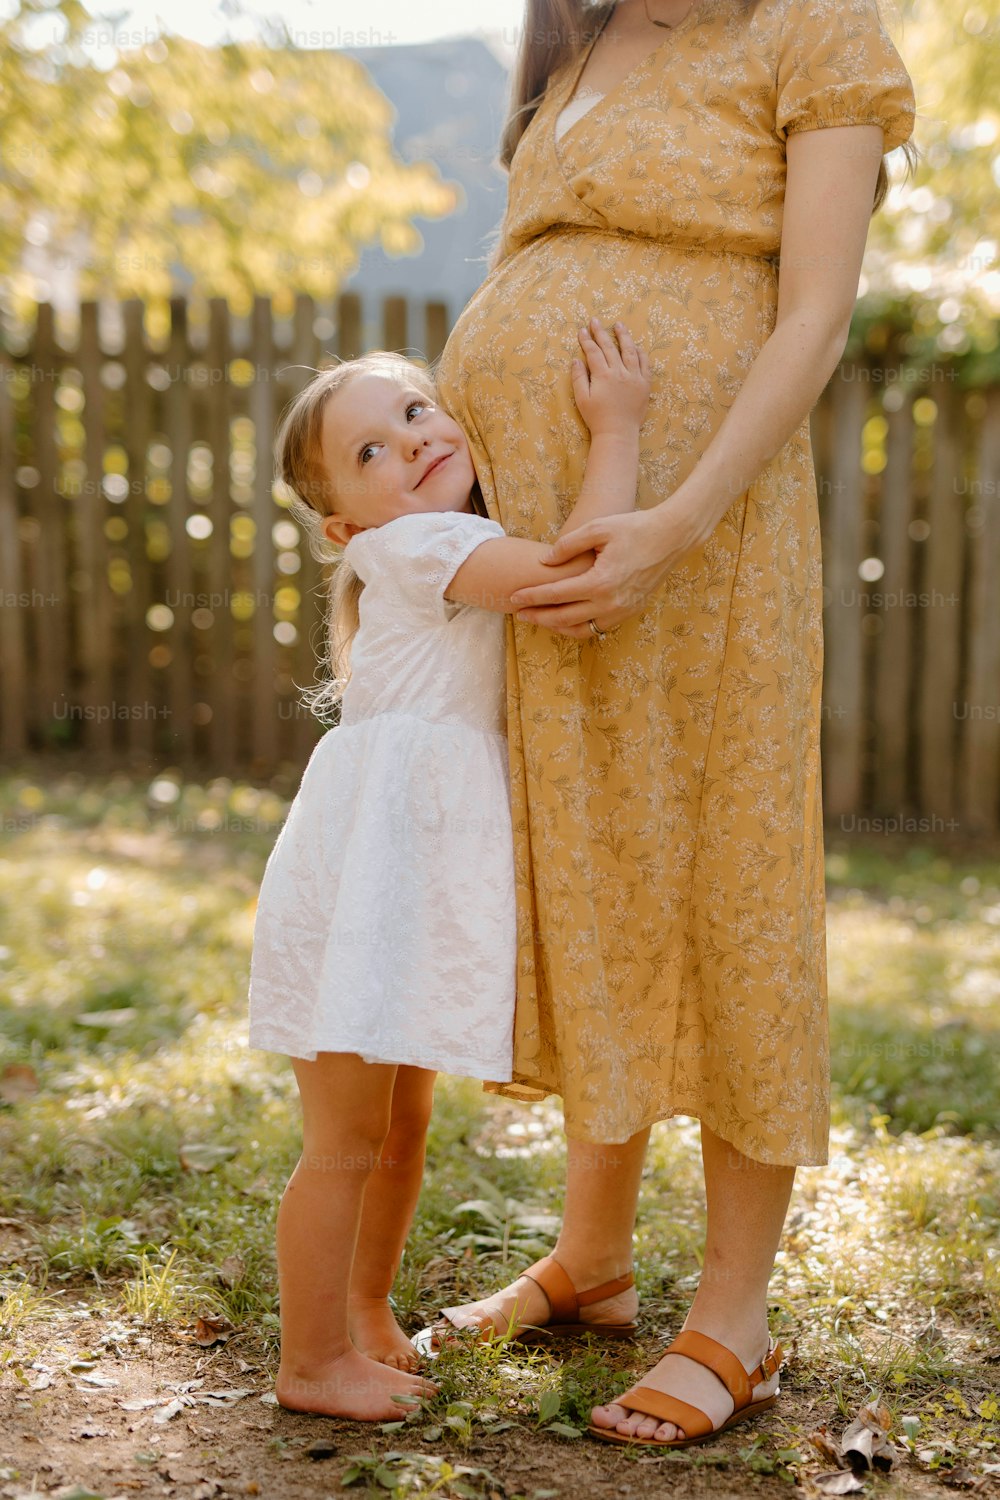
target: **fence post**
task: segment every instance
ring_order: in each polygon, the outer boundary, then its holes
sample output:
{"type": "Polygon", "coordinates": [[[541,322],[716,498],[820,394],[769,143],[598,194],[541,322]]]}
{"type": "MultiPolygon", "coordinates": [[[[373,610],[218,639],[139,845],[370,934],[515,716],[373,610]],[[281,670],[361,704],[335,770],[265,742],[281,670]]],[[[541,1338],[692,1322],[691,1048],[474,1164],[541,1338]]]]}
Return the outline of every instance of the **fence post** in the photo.
{"type": "Polygon", "coordinates": [[[1000,606],[997,599],[1000,582],[1000,390],[993,389],[986,396],[976,468],[983,515],[982,529],[971,537],[969,618],[968,623],[969,659],[964,695],[966,713],[960,762],[960,804],[967,829],[974,832],[992,832],[1000,826],[1000,606]]]}
{"type": "Polygon", "coordinates": [[[832,382],[832,447],[829,472],[830,490],[823,513],[826,522],[823,548],[825,584],[830,593],[824,632],[825,675],[824,700],[831,710],[825,726],[823,772],[827,817],[859,811],[861,798],[862,670],[862,643],[858,594],[858,567],[861,556],[861,431],[864,419],[864,388],[859,378],[846,379],[841,365],[832,382]]]}
{"type": "Polygon", "coordinates": [[[885,570],[878,586],[887,598],[897,597],[898,603],[883,606],[875,660],[874,720],[876,725],[874,803],[882,812],[898,812],[907,800],[909,727],[908,720],[912,651],[912,631],[917,615],[903,600],[910,589],[910,557],[912,545],[908,530],[912,517],[912,403],[908,400],[887,413],[886,466],[882,475],[878,547],[885,570]]]}
{"type": "Polygon", "coordinates": [[[68,580],[67,503],[58,491],[56,409],[55,397],[58,374],[52,305],[44,303],[38,305],[34,357],[31,369],[34,404],[32,443],[38,480],[33,508],[39,529],[33,552],[33,575],[41,602],[39,609],[32,609],[37,693],[35,704],[43,746],[50,747],[53,722],[60,696],[68,711],[71,672],[67,588],[68,580]]]}
{"type": "Polygon", "coordinates": [[[255,371],[249,398],[255,445],[255,470],[253,512],[256,529],[252,559],[253,597],[252,755],[255,773],[270,774],[276,767],[278,738],[277,704],[275,687],[276,643],[273,632],[274,550],[272,530],[276,517],[273,495],[274,357],[271,299],[254,297],[251,324],[251,356],[255,371]]]}
{"type": "Polygon", "coordinates": [[[113,746],[111,600],[108,582],[108,552],[104,524],[106,506],[103,485],[105,403],[102,383],[97,302],[89,301],[81,304],[79,360],[83,384],[86,476],[84,490],[75,503],[74,543],[82,577],[74,600],[84,708],[83,743],[106,761],[113,746]]]}
{"type": "Polygon", "coordinates": [[[959,431],[964,409],[954,383],[946,385],[938,401],[934,427],[934,458],[927,512],[929,533],[925,546],[925,563],[922,590],[928,601],[922,612],[923,648],[918,718],[921,812],[952,822],[955,810],[955,754],[958,738],[954,706],[959,696],[960,603],[964,533],[964,500],[957,494],[955,481],[959,468],[959,431]]]}
{"type": "Polygon", "coordinates": [[[170,453],[170,497],[167,510],[170,524],[170,548],[166,564],[167,587],[174,618],[168,635],[171,657],[167,680],[167,707],[169,715],[169,738],[179,763],[186,764],[193,749],[193,646],[191,621],[193,584],[190,547],[186,526],[189,508],[188,465],[191,442],[191,422],[186,300],[179,297],[170,300],[171,329],[169,346],[170,382],[166,394],[166,429],[170,453]]]}
{"type": "Polygon", "coordinates": [[[26,747],[27,731],[25,610],[16,475],[15,415],[9,378],[14,371],[5,357],[0,362],[0,590],[3,596],[0,605],[0,673],[3,683],[3,694],[0,703],[0,753],[11,756],[22,754],[26,747]]]}
{"type": "Polygon", "coordinates": [[[207,420],[208,438],[213,454],[211,506],[212,531],[208,561],[209,592],[214,606],[211,636],[211,650],[213,666],[211,716],[209,723],[209,748],[214,762],[230,768],[237,759],[235,716],[234,649],[230,536],[232,508],[229,455],[230,445],[230,311],[224,298],[211,298],[209,305],[209,334],[206,354],[210,373],[207,420]]]}
{"type": "MultiPolygon", "coordinates": [[[[128,530],[126,543],[130,574],[130,588],[124,599],[124,621],[127,637],[126,674],[128,702],[153,704],[157,686],[150,660],[151,640],[146,618],[152,599],[150,568],[146,539],[146,524],[149,502],[147,494],[147,452],[151,431],[152,391],[148,378],[148,365],[144,324],[144,303],[132,298],[124,306],[125,349],[124,358],[126,377],[123,392],[123,444],[127,453],[129,492],[123,511],[128,530]]],[[[129,757],[145,768],[152,768],[156,738],[154,717],[145,715],[125,724],[129,757]]]]}

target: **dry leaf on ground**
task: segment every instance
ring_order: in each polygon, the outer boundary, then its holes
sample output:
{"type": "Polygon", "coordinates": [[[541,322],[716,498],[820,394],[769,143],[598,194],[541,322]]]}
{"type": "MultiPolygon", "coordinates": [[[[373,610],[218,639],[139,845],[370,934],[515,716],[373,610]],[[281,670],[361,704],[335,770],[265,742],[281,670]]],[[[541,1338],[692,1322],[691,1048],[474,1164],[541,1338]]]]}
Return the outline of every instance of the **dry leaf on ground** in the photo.
{"type": "Polygon", "coordinates": [[[218,1343],[226,1343],[235,1330],[232,1324],[224,1318],[199,1316],[196,1322],[194,1334],[195,1340],[201,1347],[210,1347],[218,1343]]]}
{"type": "Polygon", "coordinates": [[[837,1473],[821,1475],[812,1481],[822,1495],[840,1495],[860,1492],[864,1490],[864,1485],[852,1472],[846,1470],[837,1473]]]}
{"type": "Polygon", "coordinates": [[[896,1450],[888,1439],[891,1418],[887,1409],[866,1404],[860,1410],[858,1416],[847,1428],[841,1438],[841,1454],[853,1470],[863,1472],[870,1470],[890,1471],[896,1456],[896,1450]]]}
{"type": "Polygon", "coordinates": [[[826,1423],[808,1434],[807,1440],[819,1453],[826,1460],[835,1464],[838,1469],[843,1468],[843,1461],[839,1445],[836,1440],[830,1436],[826,1423]]]}
{"type": "Polygon", "coordinates": [[[223,1285],[229,1288],[235,1287],[244,1277],[246,1273],[246,1263],[240,1255],[233,1254],[226,1257],[219,1267],[218,1278],[223,1285]]]}
{"type": "Polygon", "coordinates": [[[32,1067],[26,1064],[7,1064],[0,1073],[0,1099],[10,1104],[36,1093],[39,1087],[37,1075],[32,1067]]]}
{"type": "Polygon", "coordinates": [[[237,1147],[218,1145],[207,1143],[187,1143],[179,1147],[179,1159],[183,1169],[201,1172],[208,1172],[237,1154],[237,1147]]]}

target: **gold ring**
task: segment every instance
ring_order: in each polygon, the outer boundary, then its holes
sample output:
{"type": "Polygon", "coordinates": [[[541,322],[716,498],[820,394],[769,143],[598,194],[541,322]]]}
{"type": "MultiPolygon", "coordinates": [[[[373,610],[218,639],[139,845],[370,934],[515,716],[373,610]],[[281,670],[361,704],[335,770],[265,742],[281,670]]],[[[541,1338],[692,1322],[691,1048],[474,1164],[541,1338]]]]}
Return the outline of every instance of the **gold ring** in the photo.
{"type": "Polygon", "coordinates": [[[595,620],[591,619],[589,623],[590,630],[594,638],[598,640],[603,640],[606,633],[598,627],[595,620]]]}

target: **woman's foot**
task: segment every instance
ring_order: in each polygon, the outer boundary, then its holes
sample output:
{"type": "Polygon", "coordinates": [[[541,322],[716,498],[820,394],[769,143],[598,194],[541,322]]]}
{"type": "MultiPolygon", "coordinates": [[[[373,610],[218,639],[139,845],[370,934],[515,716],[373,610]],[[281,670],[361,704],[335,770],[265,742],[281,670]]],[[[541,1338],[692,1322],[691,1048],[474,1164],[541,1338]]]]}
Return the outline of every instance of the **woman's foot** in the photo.
{"type": "MultiPolygon", "coordinates": [[[[441,1315],[459,1329],[480,1327],[484,1319],[490,1319],[500,1336],[506,1333],[515,1317],[519,1326],[543,1327],[549,1322],[551,1310],[548,1298],[536,1281],[522,1275],[513,1283],[488,1297],[472,1303],[444,1309],[441,1315]]],[[[626,1325],[634,1322],[638,1309],[638,1296],[634,1286],[612,1296],[580,1307],[579,1322],[597,1325],[626,1325]]],[[[577,1288],[598,1287],[618,1274],[615,1270],[598,1267],[595,1273],[570,1274],[577,1288]]]]}
{"type": "Polygon", "coordinates": [[[370,1359],[400,1371],[413,1372],[418,1368],[420,1362],[414,1347],[400,1328],[392,1312],[387,1298],[352,1296],[349,1303],[349,1322],[351,1338],[356,1349],[370,1359]]]}
{"type": "Polygon", "coordinates": [[[427,1380],[393,1369],[366,1356],[355,1349],[349,1349],[343,1355],[323,1366],[307,1372],[279,1369],[275,1392],[279,1404],[289,1410],[334,1416],[357,1421],[384,1421],[404,1418],[415,1403],[400,1402],[393,1397],[423,1397],[435,1394],[438,1388],[427,1380]]]}
{"type": "MultiPolygon", "coordinates": [[[[725,1386],[710,1369],[682,1355],[668,1354],[647,1374],[636,1383],[675,1397],[704,1412],[716,1429],[733,1413],[734,1402],[725,1386]]],[[[614,1430],[622,1435],[649,1441],[670,1443],[688,1436],[682,1427],[612,1403],[593,1408],[591,1418],[594,1426],[614,1430]]],[[[684,1329],[701,1332],[723,1344],[739,1358],[748,1374],[755,1369],[770,1345],[766,1325],[743,1329],[704,1326],[694,1329],[689,1319],[684,1329]]],[[[774,1394],[778,1387],[778,1375],[776,1371],[769,1379],[754,1386],[752,1398],[755,1402],[774,1394]]]]}

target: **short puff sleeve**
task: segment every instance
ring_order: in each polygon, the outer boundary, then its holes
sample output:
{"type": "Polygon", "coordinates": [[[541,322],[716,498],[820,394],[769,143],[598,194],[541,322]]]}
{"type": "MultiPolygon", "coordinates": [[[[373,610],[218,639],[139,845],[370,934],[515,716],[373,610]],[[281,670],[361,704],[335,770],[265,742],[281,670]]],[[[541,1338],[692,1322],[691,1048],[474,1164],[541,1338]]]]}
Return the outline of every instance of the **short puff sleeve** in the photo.
{"type": "Polygon", "coordinates": [[[469,512],[413,513],[355,535],[344,550],[344,557],[364,582],[392,595],[397,606],[406,608],[426,623],[445,623],[462,606],[445,600],[444,594],[459,567],[482,542],[505,536],[503,528],[496,522],[469,512]]]}
{"type": "Polygon", "coordinates": [[[911,80],[899,54],[883,26],[875,0],[790,0],[782,28],[778,69],[776,129],[783,140],[792,132],[828,127],[880,124],[884,133],[884,153],[904,143],[912,133],[916,106],[911,80]]]}

